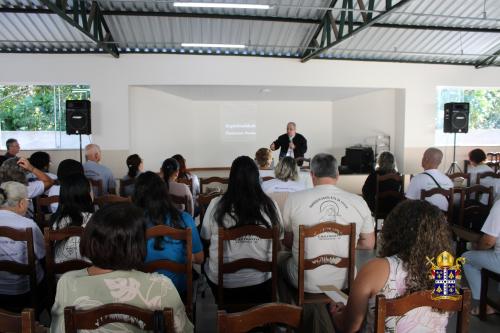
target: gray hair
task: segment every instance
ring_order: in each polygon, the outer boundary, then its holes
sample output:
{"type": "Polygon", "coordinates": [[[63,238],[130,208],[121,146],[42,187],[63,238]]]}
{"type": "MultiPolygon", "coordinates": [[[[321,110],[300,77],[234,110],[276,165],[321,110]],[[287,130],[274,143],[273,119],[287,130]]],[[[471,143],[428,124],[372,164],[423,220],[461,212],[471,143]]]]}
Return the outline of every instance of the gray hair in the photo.
{"type": "Polygon", "coordinates": [[[288,125],[292,125],[294,128],[295,130],[296,128],[296,123],[294,122],[288,122],[287,126],[288,128],[288,125]]]}
{"type": "Polygon", "coordinates": [[[4,208],[7,207],[14,207],[18,205],[19,201],[27,198],[28,196],[27,186],[18,182],[12,181],[8,181],[0,184],[0,207],[4,208]]]}
{"type": "Polygon", "coordinates": [[[97,153],[101,153],[101,149],[100,149],[99,145],[95,144],[89,144],[85,146],[85,156],[88,156],[97,153]]]}
{"type": "Polygon", "coordinates": [[[296,181],[298,178],[298,169],[296,161],[292,157],[288,156],[281,159],[276,166],[274,171],[275,173],[276,178],[283,181],[287,181],[289,180],[296,181]]]}
{"type": "Polygon", "coordinates": [[[319,153],[312,158],[310,165],[311,172],[317,177],[326,177],[337,178],[338,172],[337,161],[333,155],[325,153],[319,153]]]}
{"type": "Polygon", "coordinates": [[[18,165],[19,158],[15,157],[5,160],[0,167],[0,183],[11,181],[20,182],[18,183],[27,184],[26,172],[23,168],[18,165]]]}
{"type": "Polygon", "coordinates": [[[386,173],[391,173],[396,171],[394,155],[392,153],[388,151],[383,151],[379,156],[377,162],[378,166],[377,170],[379,170],[386,173]]]}

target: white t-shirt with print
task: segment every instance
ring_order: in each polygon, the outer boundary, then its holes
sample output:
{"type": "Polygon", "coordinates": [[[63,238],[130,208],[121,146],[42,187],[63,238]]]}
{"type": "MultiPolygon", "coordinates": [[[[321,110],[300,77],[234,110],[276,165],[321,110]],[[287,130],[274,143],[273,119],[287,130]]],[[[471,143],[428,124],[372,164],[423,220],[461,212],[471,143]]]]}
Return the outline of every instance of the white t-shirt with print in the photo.
{"type": "MultiPolygon", "coordinates": [[[[264,240],[254,236],[246,236],[233,241],[225,242],[224,255],[224,262],[231,262],[245,258],[250,258],[259,259],[265,261],[271,261],[272,255],[272,242],[269,240],[264,240]]],[[[214,217],[214,214],[221,197],[217,197],[211,201],[204,218],[201,231],[201,237],[206,240],[210,240],[209,257],[205,264],[205,271],[209,279],[216,284],[218,283],[218,225],[214,217]]],[[[224,288],[237,288],[261,284],[271,278],[271,273],[265,273],[252,269],[244,269],[237,272],[224,275],[224,288]]],[[[224,225],[228,227],[236,225],[234,220],[226,215],[224,219],[224,225]]],[[[275,202],[276,211],[278,215],[280,228],[283,229],[281,215],[275,202]]]]}
{"type": "Polygon", "coordinates": [[[302,182],[289,180],[287,181],[283,181],[275,178],[262,183],[262,188],[265,193],[286,192],[295,192],[300,191],[306,189],[306,188],[302,182]]]}
{"type": "MultiPolygon", "coordinates": [[[[290,193],[285,204],[283,216],[285,231],[293,233],[292,259],[288,261],[287,269],[289,279],[297,287],[298,270],[299,225],[312,226],[322,222],[333,221],[345,225],[352,223],[356,223],[356,243],[359,238],[360,233],[368,234],[374,232],[374,221],[370,210],[362,197],[343,190],[333,185],[320,185],[310,189],[294,193],[290,193]]],[[[341,257],[348,257],[349,252],[348,241],[348,236],[338,236],[332,233],[323,233],[315,237],[306,239],[304,252],[306,260],[326,254],[335,254],[341,257]]],[[[305,271],[305,292],[321,293],[317,285],[334,285],[340,288],[345,287],[347,280],[347,269],[328,265],[324,265],[312,270],[305,271]]]]}
{"type": "MultiPolygon", "coordinates": [[[[413,200],[420,200],[421,194],[421,190],[428,190],[438,188],[437,183],[444,189],[448,189],[453,188],[453,183],[450,178],[437,169],[430,169],[424,171],[430,175],[436,180],[436,183],[428,174],[422,173],[418,174],[413,177],[408,187],[406,194],[406,198],[413,200]]],[[[444,196],[439,194],[434,195],[425,199],[428,200],[427,201],[441,209],[443,211],[447,211],[448,207],[448,200],[444,196]]]]}
{"type": "Polygon", "coordinates": [[[496,238],[496,242],[494,250],[496,253],[500,253],[500,201],[496,201],[491,210],[486,221],[485,222],[481,230],[484,233],[496,238]]]}
{"type": "MultiPolygon", "coordinates": [[[[34,252],[36,260],[36,271],[38,283],[43,279],[44,274],[39,260],[45,257],[44,237],[39,228],[33,220],[26,218],[8,210],[0,210],[0,226],[18,229],[32,228],[33,238],[34,252]]],[[[20,275],[12,274],[8,272],[0,271],[0,294],[13,295],[20,295],[28,292],[30,288],[29,277],[20,275]]],[[[0,237],[0,261],[4,260],[27,264],[27,248],[25,242],[15,241],[5,237],[0,237]]]]}

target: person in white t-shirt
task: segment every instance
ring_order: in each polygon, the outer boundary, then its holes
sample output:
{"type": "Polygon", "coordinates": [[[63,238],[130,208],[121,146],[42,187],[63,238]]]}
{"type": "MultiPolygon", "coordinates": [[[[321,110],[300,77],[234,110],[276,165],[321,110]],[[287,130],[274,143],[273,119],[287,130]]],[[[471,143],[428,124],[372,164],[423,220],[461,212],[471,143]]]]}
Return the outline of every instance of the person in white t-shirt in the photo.
{"type": "MultiPolygon", "coordinates": [[[[481,230],[482,234],[481,238],[473,246],[473,250],[464,253],[463,256],[466,260],[464,266],[464,272],[472,292],[473,306],[471,313],[475,315],[479,314],[478,302],[480,297],[481,283],[481,269],[485,268],[496,273],[500,274],[500,201],[496,201],[491,210],[488,217],[481,230]]],[[[487,305],[487,313],[491,314],[496,311],[487,305]]]]}
{"type": "MultiPolygon", "coordinates": [[[[313,226],[320,223],[333,221],[337,223],[346,225],[352,223],[356,223],[356,240],[358,249],[373,249],[375,243],[374,228],[374,221],[370,210],[362,197],[343,190],[336,186],[338,175],[337,161],[331,154],[318,154],[311,160],[311,172],[314,188],[289,194],[288,198],[285,204],[283,216],[285,232],[285,246],[292,249],[291,254],[280,256],[280,270],[288,282],[297,288],[298,269],[299,225],[313,226]]],[[[339,236],[328,233],[324,233],[313,238],[306,240],[305,249],[305,258],[312,258],[326,254],[335,254],[341,257],[349,256],[348,236],[339,236]]],[[[312,270],[305,271],[305,291],[311,293],[321,293],[318,285],[334,285],[341,289],[346,287],[347,277],[347,269],[328,265],[324,265],[312,270]]]]}
{"type": "MultiPolygon", "coordinates": [[[[230,229],[248,225],[257,225],[267,229],[275,225],[282,229],[282,220],[277,204],[263,192],[260,185],[258,169],[254,161],[249,156],[240,156],[233,161],[230,172],[228,188],[224,195],[212,200],[205,214],[200,235],[209,245],[209,257],[205,264],[205,271],[208,282],[214,294],[217,295],[218,271],[218,227],[230,229]]],[[[237,272],[224,275],[224,301],[230,303],[253,303],[271,301],[271,274],[251,269],[244,269],[237,272]]],[[[267,261],[271,261],[272,249],[272,241],[252,236],[245,236],[233,241],[225,242],[224,247],[224,254],[225,262],[231,262],[245,258],[252,258],[267,261]]]]}
{"type": "MultiPolygon", "coordinates": [[[[436,148],[428,148],[424,153],[421,164],[425,172],[415,175],[411,180],[406,193],[406,198],[413,200],[420,200],[421,196],[421,190],[429,190],[435,188],[449,189],[453,187],[453,183],[450,178],[440,171],[438,168],[441,163],[443,156],[442,151],[436,148]]],[[[448,211],[448,200],[442,195],[436,194],[425,199],[444,211],[448,211]]]]}
{"type": "MultiPolygon", "coordinates": [[[[467,171],[470,175],[470,185],[475,185],[477,182],[477,175],[480,173],[490,172],[494,172],[494,170],[486,164],[484,163],[487,157],[484,151],[478,148],[479,149],[474,149],[470,151],[468,155],[469,159],[470,165],[467,171]]],[[[485,180],[487,179],[482,179],[485,180]]]]}
{"type": "MultiPolygon", "coordinates": [[[[32,288],[41,296],[45,288],[41,285],[44,277],[44,273],[40,262],[45,256],[44,238],[39,228],[33,220],[24,217],[28,208],[29,201],[27,187],[19,182],[9,181],[0,184],[0,226],[18,229],[32,228],[34,251],[36,262],[36,274],[38,286],[31,288],[28,276],[18,275],[3,271],[0,271],[0,307],[12,311],[19,311],[24,307],[29,305],[30,296],[29,291],[32,288]]],[[[0,237],[0,260],[14,261],[20,263],[27,263],[27,250],[25,242],[15,241],[5,237],[0,237]]]]}

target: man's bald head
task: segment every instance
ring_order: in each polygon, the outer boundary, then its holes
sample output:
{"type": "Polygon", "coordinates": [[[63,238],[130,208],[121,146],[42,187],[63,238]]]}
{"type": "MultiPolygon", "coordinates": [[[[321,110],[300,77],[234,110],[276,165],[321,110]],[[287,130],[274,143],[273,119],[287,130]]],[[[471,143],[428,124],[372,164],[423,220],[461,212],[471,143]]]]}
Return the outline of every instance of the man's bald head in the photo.
{"type": "Polygon", "coordinates": [[[437,169],[441,163],[442,162],[443,154],[441,150],[433,147],[429,148],[424,152],[422,160],[422,166],[424,170],[433,169],[437,169]]]}
{"type": "Polygon", "coordinates": [[[85,154],[86,160],[94,161],[95,162],[99,162],[101,158],[101,152],[100,147],[96,144],[88,144],[85,148],[85,154]]]}

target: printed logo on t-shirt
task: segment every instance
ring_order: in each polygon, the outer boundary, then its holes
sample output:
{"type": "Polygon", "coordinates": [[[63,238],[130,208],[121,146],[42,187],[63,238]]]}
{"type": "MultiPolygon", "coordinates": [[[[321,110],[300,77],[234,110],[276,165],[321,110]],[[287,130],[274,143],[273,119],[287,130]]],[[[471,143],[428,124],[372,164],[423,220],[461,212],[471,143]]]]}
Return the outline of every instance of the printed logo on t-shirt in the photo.
{"type": "Polygon", "coordinates": [[[318,222],[335,221],[340,215],[341,217],[340,211],[340,207],[345,208],[343,209],[348,209],[347,204],[339,198],[334,196],[324,196],[313,201],[308,207],[311,208],[319,209],[320,215],[320,221],[318,222]]]}
{"type": "Polygon", "coordinates": [[[256,243],[260,241],[262,239],[258,237],[253,235],[245,235],[247,236],[243,236],[235,240],[236,243],[256,243]]]}

